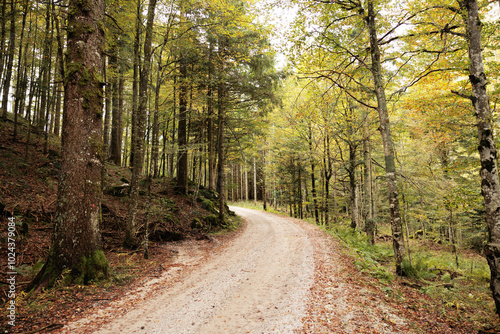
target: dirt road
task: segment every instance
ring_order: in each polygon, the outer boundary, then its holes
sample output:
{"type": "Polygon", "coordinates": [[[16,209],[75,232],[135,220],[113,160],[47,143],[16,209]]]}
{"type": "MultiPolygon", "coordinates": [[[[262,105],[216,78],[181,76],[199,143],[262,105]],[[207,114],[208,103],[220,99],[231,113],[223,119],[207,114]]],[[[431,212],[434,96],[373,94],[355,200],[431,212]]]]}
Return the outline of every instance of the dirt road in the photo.
{"type": "MultiPolygon", "coordinates": [[[[308,232],[289,219],[252,210],[237,208],[231,208],[247,220],[247,226],[243,233],[233,240],[219,252],[200,264],[192,255],[183,260],[183,254],[178,255],[179,264],[197,266],[186,277],[158,295],[153,296],[143,303],[101,328],[97,333],[176,333],[290,333],[302,327],[302,319],[306,311],[306,302],[308,292],[314,280],[314,265],[313,248],[308,232]]],[[[72,332],[77,332],[83,323],[79,322],[65,327],[72,332]]]]}
{"type": "MultiPolygon", "coordinates": [[[[161,246],[176,255],[172,263],[165,264],[166,269],[154,278],[142,282],[123,296],[111,302],[85,310],[80,320],[67,324],[59,333],[83,334],[94,333],[107,334],[111,333],[178,334],[196,333],[203,334],[277,333],[281,334],[360,333],[401,333],[410,334],[419,332],[440,333],[455,333],[454,329],[436,318],[428,318],[427,314],[408,308],[403,304],[389,303],[391,286],[384,289],[376,288],[365,282],[373,278],[361,276],[351,262],[353,258],[344,254],[340,243],[317,227],[299,220],[247,209],[230,208],[247,221],[246,227],[239,234],[220,244],[216,241],[206,248],[207,243],[192,240],[181,243],[169,243],[161,246]],[[415,330],[415,321],[424,325],[425,330],[415,330]]],[[[398,295],[403,301],[406,297],[398,295]]]]}

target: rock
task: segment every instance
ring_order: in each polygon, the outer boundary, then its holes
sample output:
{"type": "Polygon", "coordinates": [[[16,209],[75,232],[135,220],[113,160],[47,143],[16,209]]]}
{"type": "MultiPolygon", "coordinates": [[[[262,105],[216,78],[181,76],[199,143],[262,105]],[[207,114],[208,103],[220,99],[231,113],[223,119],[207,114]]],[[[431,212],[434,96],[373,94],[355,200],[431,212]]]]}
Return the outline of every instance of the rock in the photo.
{"type": "Polygon", "coordinates": [[[113,186],[106,189],[105,193],[112,196],[119,197],[124,197],[129,195],[130,184],[123,184],[119,186],[113,186]]]}

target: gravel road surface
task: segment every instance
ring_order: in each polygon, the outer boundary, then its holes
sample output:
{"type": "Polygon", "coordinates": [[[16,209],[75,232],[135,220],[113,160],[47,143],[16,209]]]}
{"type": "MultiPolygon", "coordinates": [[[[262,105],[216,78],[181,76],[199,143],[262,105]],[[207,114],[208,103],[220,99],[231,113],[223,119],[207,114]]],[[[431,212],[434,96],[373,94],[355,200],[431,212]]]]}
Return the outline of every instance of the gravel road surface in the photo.
{"type": "Polygon", "coordinates": [[[301,319],[305,316],[307,299],[309,290],[314,281],[314,257],[312,243],[308,232],[292,220],[282,217],[253,210],[231,207],[236,213],[246,219],[248,225],[242,234],[230,241],[229,245],[206,261],[198,264],[196,270],[191,271],[190,275],[159,295],[152,296],[132,310],[104,326],[96,333],[170,333],[174,334],[189,333],[290,333],[303,327],[301,319]]]}

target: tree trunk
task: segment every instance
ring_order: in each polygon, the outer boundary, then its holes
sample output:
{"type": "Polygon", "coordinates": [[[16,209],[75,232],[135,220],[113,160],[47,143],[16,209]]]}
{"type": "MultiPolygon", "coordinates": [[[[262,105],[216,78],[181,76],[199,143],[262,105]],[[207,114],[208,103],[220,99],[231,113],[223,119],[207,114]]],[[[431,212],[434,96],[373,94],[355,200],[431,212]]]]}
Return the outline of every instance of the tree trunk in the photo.
{"type": "Polygon", "coordinates": [[[213,91],[214,91],[212,79],[213,75],[213,46],[210,42],[209,51],[208,81],[207,98],[207,131],[208,153],[208,176],[209,184],[208,188],[211,190],[216,190],[216,173],[215,169],[216,165],[216,157],[214,141],[214,114],[213,107],[214,103],[213,98],[213,91]]]}
{"type": "Polygon", "coordinates": [[[314,209],[314,215],[316,224],[320,224],[319,218],[319,214],[317,198],[316,185],[315,164],[314,158],[313,145],[313,138],[312,127],[313,126],[309,125],[309,148],[310,152],[311,174],[311,178],[312,194],[314,209]]]}
{"type": "Polygon", "coordinates": [[[158,59],[156,84],[155,91],[154,114],[153,120],[152,139],[152,165],[153,170],[152,175],[153,178],[157,178],[159,175],[159,120],[160,90],[162,82],[161,66],[162,60],[163,46],[159,54],[158,59]]]}
{"type": "Polygon", "coordinates": [[[245,186],[245,201],[247,201],[248,203],[249,198],[249,194],[248,177],[248,168],[246,158],[245,159],[245,169],[244,174],[245,182],[244,180],[245,186]]]}
{"type": "Polygon", "coordinates": [[[389,117],[385,93],[385,86],[383,80],[381,64],[381,58],[376,29],[376,14],[374,8],[373,0],[368,0],[368,12],[366,18],[367,25],[369,33],[371,58],[372,60],[372,73],[375,87],[375,91],[378,104],[378,109],[380,125],[379,129],[381,134],[383,143],[385,160],[385,168],[389,194],[390,222],[391,224],[396,271],[398,275],[404,275],[401,265],[405,252],[404,239],[400,214],[394,150],[394,146],[391,134],[389,117]]]}
{"type": "Polygon", "coordinates": [[[302,172],[300,164],[300,159],[298,162],[298,190],[298,202],[299,218],[302,219],[304,218],[303,211],[303,202],[302,183],[302,172]]]}
{"type": "Polygon", "coordinates": [[[137,117],[138,109],[138,97],[139,83],[140,61],[141,28],[142,24],[142,11],[141,0],[137,0],[136,25],[135,29],[134,46],[133,50],[134,52],[133,75],[132,99],[131,128],[131,139],[129,165],[133,170],[134,166],[134,159],[137,144],[138,135],[136,133],[138,126],[138,115],[137,117]]]}
{"type": "MultiPolygon", "coordinates": [[[[107,162],[109,158],[110,140],[110,133],[109,129],[111,121],[112,115],[113,102],[114,94],[114,90],[116,87],[116,78],[114,73],[110,74],[107,68],[109,67],[113,67],[113,57],[109,57],[108,63],[106,65],[106,58],[103,59],[104,74],[105,82],[107,83],[105,87],[105,97],[104,108],[105,112],[103,128],[103,145],[104,161],[107,162]]],[[[103,175],[103,183],[104,181],[104,173],[103,175]]]]}
{"type": "Polygon", "coordinates": [[[267,202],[266,183],[265,164],[265,160],[266,152],[264,151],[262,151],[262,159],[261,176],[262,174],[261,181],[262,196],[263,204],[263,210],[266,211],[267,211],[267,202]]]}
{"type": "Polygon", "coordinates": [[[175,160],[174,149],[175,151],[174,146],[176,135],[176,131],[177,107],[176,103],[177,95],[177,77],[178,76],[174,75],[173,82],[173,97],[172,118],[171,116],[172,122],[172,128],[171,132],[172,138],[171,142],[172,144],[172,151],[169,155],[169,175],[172,179],[174,176],[175,166],[174,162],[175,160]]]}
{"type": "Polygon", "coordinates": [[[120,166],[121,164],[121,151],[123,131],[122,124],[122,112],[120,90],[123,78],[122,75],[121,67],[118,63],[118,51],[115,49],[112,56],[110,59],[110,64],[116,69],[111,81],[112,82],[111,107],[112,113],[110,149],[110,159],[115,165],[120,166]]]}
{"type": "Polygon", "coordinates": [[[104,20],[104,0],[89,0],[85,1],[70,1],[68,13],[68,65],[65,85],[61,164],[61,169],[55,218],[54,236],[48,259],[43,268],[32,283],[31,287],[42,281],[48,281],[51,285],[65,269],[71,269],[70,275],[77,284],[82,284],[107,275],[108,264],[101,249],[101,236],[99,228],[101,204],[101,170],[103,166],[102,145],[102,99],[103,73],[102,62],[104,42],[104,33],[102,29],[104,20]]]}
{"type": "MultiPolygon", "coordinates": [[[[6,0],[2,0],[1,11],[0,33],[0,50],[2,50],[2,52],[0,52],[0,80],[3,76],[4,64],[5,56],[3,51],[5,50],[5,46],[6,20],[6,14],[7,2],[6,0]]],[[[2,91],[2,87],[0,82],[0,92],[2,91]]]]}
{"type": "Polygon", "coordinates": [[[253,161],[253,182],[254,204],[256,207],[257,203],[257,175],[256,160],[254,156],[253,161]]]}
{"type": "Polygon", "coordinates": [[[364,128],[364,138],[363,142],[364,162],[364,174],[365,210],[364,216],[365,220],[374,219],[373,204],[372,168],[371,155],[371,144],[370,135],[368,129],[368,127],[365,123],[364,128]]]}
{"type": "Polygon", "coordinates": [[[491,278],[490,285],[496,306],[496,312],[500,317],[500,185],[497,164],[497,153],[493,135],[492,115],[489,103],[489,96],[486,88],[487,82],[482,58],[481,41],[481,28],[477,0],[458,1],[466,13],[467,35],[469,50],[469,77],[472,87],[473,94],[471,98],[476,113],[479,145],[478,146],[481,165],[480,171],[481,181],[481,191],[484,199],[485,215],[489,233],[489,241],[485,248],[485,252],[491,272],[491,278]]]}
{"type": "Polygon", "coordinates": [[[324,198],[324,202],[325,224],[329,225],[330,221],[330,181],[333,175],[333,170],[331,153],[330,144],[330,136],[331,135],[327,134],[324,140],[324,147],[325,155],[323,160],[324,168],[324,189],[325,187],[324,194],[325,192],[324,198]]]}
{"type": "MultiPolygon", "coordinates": [[[[51,24],[50,35],[48,38],[48,42],[49,44],[47,52],[48,58],[47,62],[48,64],[46,73],[44,77],[44,90],[42,97],[45,97],[46,101],[46,106],[41,110],[45,110],[44,125],[44,146],[43,153],[45,156],[48,152],[48,135],[50,131],[49,116],[52,108],[51,104],[55,102],[51,97],[50,91],[50,87],[52,68],[52,49],[54,30],[53,24],[53,20],[51,18],[50,22],[51,24]]],[[[49,18],[51,12],[49,2],[47,11],[47,15],[49,18]]]]}
{"type": "Polygon", "coordinates": [[[151,0],[148,7],[145,42],[144,43],[144,62],[140,72],[139,93],[139,101],[136,124],[138,125],[134,134],[136,136],[135,147],[130,188],[130,199],[129,208],[124,245],[126,247],[133,248],[137,246],[137,240],[136,236],[137,230],[136,224],[138,210],[139,190],[139,184],[142,174],[144,159],[144,141],[148,95],[148,87],[152,49],[151,47],[152,43],[153,27],[155,12],[156,0],[151,0]]]}
{"type": "Polygon", "coordinates": [[[351,210],[351,222],[350,227],[355,231],[359,224],[358,219],[357,193],[356,188],[357,190],[356,174],[356,146],[349,142],[349,166],[348,170],[349,178],[350,202],[351,210]]]}
{"type": "Polygon", "coordinates": [[[371,160],[371,146],[370,135],[368,130],[368,126],[364,123],[364,139],[363,143],[364,161],[364,177],[365,207],[364,211],[365,229],[370,244],[375,245],[375,239],[376,223],[374,218],[373,195],[372,165],[371,160]]]}
{"type": "Polygon", "coordinates": [[[179,149],[178,153],[177,182],[177,191],[181,194],[187,195],[188,179],[188,154],[187,143],[188,139],[187,128],[187,95],[188,91],[187,80],[187,60],[183,54],[180,60],[180,64],[179,109],[178,136],[178,145],[179,149]]]}
{"type": "Polygon", "coordinates": [[[226,200],[225,195],[225,172],[224,174],[225,166],[225,151],[224,146],[225,136],[224,132],[225,112],[225,102],[226,94],[225,90],[224,83],[220,82],[218,89],[218,130],[218,136],[217,149],[218,153],[217,176],[217,189],[219,196],[219,223],[224,224],[225,220],[224,216],[225,212],[225,204],[226,200]]]}
{"type": "Polygon", "coordinates": [[[22,101],[24,101],[24,96],[26,87],[24,79],[24,75],[26,64],[25,59],[23,62],[23,48],[22,46],[24,38],[24,33],[26,21],[27,13],[29,9],[28,3],[23,4],[23,11],[21,31],[20,42],[19,40],[20,45],[19,49],[18,58],[17,79],[15,95],[15,103],[13,111],[14,115],[14,127],[13,140],[16,141],[17,139],[17,123],[19,110],[22,110],[22,101]]]}
{"type": "Polygon", "coordinates": [[[50,81],[51,63],[51,48],[52,42],[50,24],[51,18],[50,20],[51,13],[49,4],[47,5],[46,18],[45,35],[41,67],[40,72],[40,108],[39,110],[37,124],[39,128],[43,128],[48,120],[45,114],[48,109],[48,102],[47,104],[50,81]]]}
{"type": "Polygon", "coordinates": [[[13,64],[15,49],[15,40],[16,26],[15,28],[16,16],[15,14],[16,10],[16,4],[15,0],[11,0],[11,22],[9,42],[8,54],[8,58],[5,79],[3,85],[3,94],[2,107],[3,111],[2,116],[5,121],[7,119],[8,99],[8,93],[9,95],[13,68],[13,64]]]}
{"type": "Polygon", "coordinates": [[[54,134],[59,136],[60,130],[61,108],[61,98],[64,87],[62,83],[65,77],[64,52],[64,43],[60,25],[59,18],[56,12],[56,6],[54,1],[52,1],[52,13],[56,30],[57,46],[57,58],[59,61],[58,65],[59,71],[58,75],[60,79],[59,82],[54,83],[58,88],[56,94],[57,94],[55,102],[55,111],[54,134]]]}

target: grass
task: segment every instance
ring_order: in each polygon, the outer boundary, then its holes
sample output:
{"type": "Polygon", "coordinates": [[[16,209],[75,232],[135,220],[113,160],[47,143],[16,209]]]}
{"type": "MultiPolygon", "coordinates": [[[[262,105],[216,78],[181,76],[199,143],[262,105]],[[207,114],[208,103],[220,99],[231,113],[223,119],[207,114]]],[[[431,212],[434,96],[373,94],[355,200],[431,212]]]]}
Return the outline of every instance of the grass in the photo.
{"type": "Polygon", "coordinates": [[[235,202],[228,202],[229,207],[230,206],[235,206],[250,209],[259,210],[263,210],[263,205],[261,201],[256,202],[252,201],[239,201],[235,202]]]}
{"type": "Polygon", "coordinates": [[[237,230],[242,226],[243,222],[242,218],[238,216],[226,216],[226,227],[222,229],[216,230],[209,233],[212,236],[223,236],[228,235],[237,230]]]}

